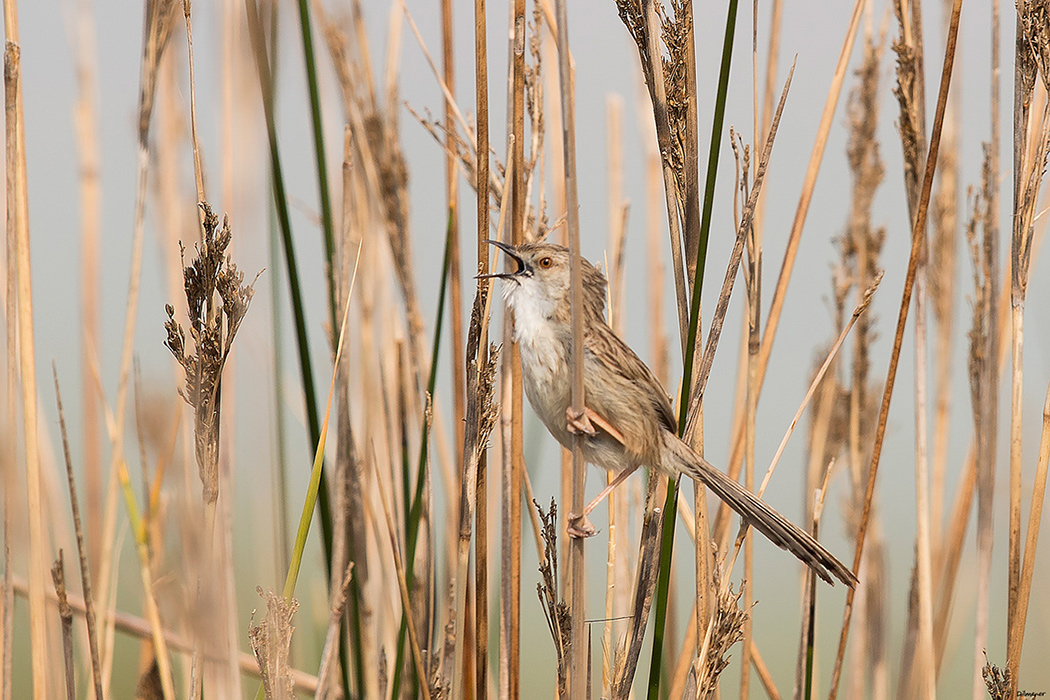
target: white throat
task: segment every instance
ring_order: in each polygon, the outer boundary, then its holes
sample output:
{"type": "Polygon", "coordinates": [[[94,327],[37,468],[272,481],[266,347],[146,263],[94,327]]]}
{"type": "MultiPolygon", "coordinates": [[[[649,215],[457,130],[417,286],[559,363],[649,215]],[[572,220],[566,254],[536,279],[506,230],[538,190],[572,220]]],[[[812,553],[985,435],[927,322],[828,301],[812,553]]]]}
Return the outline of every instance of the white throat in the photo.
{"type": "Polygon", "coordinates": [[[514,339],[518,342],[523,358],[523,366],[535,368],[538,372],[544,369],[552,370],[564,363],[566,350],[562,339],[557,336],[556,324],[552,319],[554,304],[534,280],[528,279],[521,282],[508,282],[504,292],[508,306],[514,311],[514,339]]]}

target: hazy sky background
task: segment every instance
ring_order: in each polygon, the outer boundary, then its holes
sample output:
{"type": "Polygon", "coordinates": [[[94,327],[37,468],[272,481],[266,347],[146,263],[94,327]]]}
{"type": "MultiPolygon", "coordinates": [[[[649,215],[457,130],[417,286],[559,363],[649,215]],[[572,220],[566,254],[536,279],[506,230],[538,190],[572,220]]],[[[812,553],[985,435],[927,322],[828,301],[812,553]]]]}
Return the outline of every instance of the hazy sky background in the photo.
{"type": "MultiPolygon", "coordinates": [[[[48,365],[57,362],[77,449],[81,360],[79,202],[73,108],[76,95],[73,0],[20,2],[37,356],[46,432],[52,440],[57,432],[48,365]]],[[[576,62],[580,220],[584,256],[602,262],[608,242],[606,98],[615,94],[624,99],[624,193],[631,203],[627,234],[627,339],[648,359],[644,264],[643,130],[652,129],[633,45],[610,0],[571,0],[569,20],[571,45],[576,62]]],[[[222,79],[224,12],[236,17],[240,54],[247,52],[242,3],[197,3],[193,7],[198,119],[209,193],[214,209],[230,213],[239,267],[250,276],[267,263],[267,157],[257,84],[244,58],[233,86],[234,117],[223,126],[222,79]],[[227,147],[236,173],[230,199],[221,186],[227,147]]],[[[757,461],[764,470],[805,391],[816,353],[837,334],[830,313],[830,270],[849,207],[850,177],[845,158],[845,99],[862,49],[858,39],[814,194],[759,408],[757,461]]],[[[136,173],[136,117],[143,10],[139,3],[95,2],[102,160],[102,371],[107,400],[115,396],[127,286],[136,173]]],[[[826,94],[847,26],[850,2],[785,3],[777,83],[778,93],[794,56],[798,63],[765,183],[764,323],[826,94]]],[[[318,390],[326,390],[329,370],[322,325],[327,319],[308,106],[294,4],[281,2],[279,138],[305,290],[318,390]]],[[[266,270],[237,345],[238,427],[234,467],[239,476],[237,536],[250,545],[252,531],[271,532],[268,520],[270,452],[271,378],[270,287],[279,271],[266,270]]],[[[909,323],[878,482],[880,521],[887,535],[891,580],[890,664],[897,666],[914,538],[913,350],[909,323]]],[[[910,244],[892,83],[893,55],[888,47],[883,60],[879,136],[886,177],[874,204],[873,222],[886,227],[885,278],[873,306],[881,338],[873,349],[872,377],[884,378],[910,244]]],[[[443,153],[403,106],[400,134],[410,173],[412,234],[418,287],[431,332],[445,225],[443,153]]],[[[979,182],[981,143],[989,138],[990,3],[973,1],[964,5],[953,91],[961,95],[960,136],[961,219],[965,215],[966,187],[979,182]]],[[[169,355],[162,343],[167,284],[153,198],[149,202],[136,351],[146,386],[168,392],[173,377],[169,355]]],[[[1025,499],[1030,492],[1045,384],[1050,371],[1046,301],[1050,294],[1044,262],[1036,256],[1032,268],[1025,338],[1025,499]]],[[[777,654],[777,636],[757,639],[783,692],[790,684],[797,620],[796,588],[783,592],[777,573],[792,564],[787,555],[761,544],[756,569],[758,618],[781,619],[791,653],[777,654]]],[[[967,248],[959,239],[952,426],[949,460],[948,505],[972,434],[965,354],[972,280],[967,248]]],[[[705,410],[707,456],[718,465],[726,459],[742,303],[738,287],[709,386],[705,410]]],[[[696,3],[702,175],[705,163],[725,15],[723,3],[696,3]]],[[[1003,382],[990,659],[1004,662],[1008,384],[1003,382]]],[[[732,244],[731,152],[724,134],[703,309],[713,308],[732,244]]],[[[491,145],[505,161],[507,4],[489,3],[491,145]]],[[[407,23],[400,39],[400,99],[420,112],[442,113],[442,94],[407,23]]],[[[751,3],[741,3],[726,120],[751,139],[751,3]]],[[[1050,602],[1037,593],[1048,572],[1044,545],[1030,615],[1021,688],[1050,691],[1050,669],[1039,663],[1048,641],[1050,602]]],[[[1008,252],[1013,32],[1013,3],[1002,3],[1003,250],[1008,252]]],[[[948,661],[941,690],[970,688],[973,581],[964,575],[957,594],[954,654],[948,661]]],[[[334,203],[338,209],[343,119],[327,53],[318,39],[317,58],[327,88],[322,96],[334,203]]],[[[474,112],[472,3],[458,2],[455,8],[457,98],[464,111],[474,112]]],[[[533,484],[541,503],[557,492],[554,444],[528,413],[526,431],[533,484]]],[[[797,520],[805,440],[801,429],[789,445],[768,499],[797,520]]],[[[925,4],[928,122],[932,124],[943,42],[941,5],[925,4]]],[[[384,71],[389,21],[399,5],[366,1],[364,8],[377,71],[384,71]]],[[[532,593],[533,553],[526,556],[523,607],[537,623],[536,659],[525,659],[526,672],[548,666],[551,653],[532,593]]],[[[440,51],[439,2],[406,2],[432,54],[440,51]]],[[[825,537],[841,559],[853,557],[838,518],[844,482],[837,483],[825,537]]],[[[272,566],[253,559],[246,546],[239,590],[270,584],[272,566]]],[[[842,587],[829,594],[821,619],[827,643],[840,623],[842,587]]],[[[670,279],[665,307],[673,376],[681,372],[670,279]]],[[[184,30],[178,25],[169,50],[178,55],[181,86],[188,105],[184,30]]],[[[461,200],[464,237],[472,237],[474,197],[464,183],[461,200]]],[[[759,3],[760,65],[766,52],[769,3],[759,3]]],[[[183,144],[183,193],[193,191],[188,142],[183,144]]],[[[877,2],[868,19],[877,33],[887,13],[886,2],[877,2]]],[[[291,500],[299,501],[309,464],[303,458],[291,500]]],[[[973,543],[965,549],[962,567],[976,570],[973,543]]],[[[287,396],[291,412],[302,414],[294,385],[287,396]]],[[[591,548],[591,572],[604,552],[604,544],[591,548]]],[[[290,450],[305,457],[305,440],[300,433],[290,450]]],[[[438,391],[448,396],[447,359],[438,391]]],[[[326,3],[336,17],[347,5],[326,3]]]]}

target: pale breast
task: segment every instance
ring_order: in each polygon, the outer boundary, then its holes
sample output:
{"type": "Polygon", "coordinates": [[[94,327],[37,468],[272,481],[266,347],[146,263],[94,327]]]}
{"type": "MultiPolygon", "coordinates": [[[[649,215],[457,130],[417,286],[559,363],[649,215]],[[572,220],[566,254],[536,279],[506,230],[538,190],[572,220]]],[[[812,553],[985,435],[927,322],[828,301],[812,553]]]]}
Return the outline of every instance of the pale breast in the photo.
{"type": "Polygon", "coordinates": [[[520,285],[507,296],[508,304],[514,312],[514,337],[520,348],[525,392],[533,408],[551,432],[564,444],[567,434],[565,427],[565,410],[568,405],[570,388],[568,362],[569,351],[567,341],[558,330],[558,325],[549,319],[550,304],[545,298],[534,295],[532,285],[520,285]]]}

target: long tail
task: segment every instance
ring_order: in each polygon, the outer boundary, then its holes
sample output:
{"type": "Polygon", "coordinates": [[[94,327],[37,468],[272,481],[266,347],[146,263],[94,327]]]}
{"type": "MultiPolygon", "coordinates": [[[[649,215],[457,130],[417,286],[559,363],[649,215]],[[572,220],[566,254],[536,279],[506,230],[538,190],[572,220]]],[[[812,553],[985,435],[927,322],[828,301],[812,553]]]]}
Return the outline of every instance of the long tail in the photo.
{"type": "Polygon", "coordinates": [[[703,484],[773,543],[794,555],[824,580],[833,584],[832,575],[851,588],[858,584],[855,574],[809,534],[792,523],[771,507],[698,455],[682,441],[669,432],[665,431],[665,454],[672,454],[675,463],[669,466],[703,484]]]}

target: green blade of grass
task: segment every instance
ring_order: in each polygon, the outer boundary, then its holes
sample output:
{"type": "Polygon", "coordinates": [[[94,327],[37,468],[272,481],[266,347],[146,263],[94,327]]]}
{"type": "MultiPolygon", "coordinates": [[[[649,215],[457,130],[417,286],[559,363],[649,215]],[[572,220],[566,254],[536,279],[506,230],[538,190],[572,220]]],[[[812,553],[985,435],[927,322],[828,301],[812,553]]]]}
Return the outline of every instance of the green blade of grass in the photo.
{"type": "Polygon", "coordinates": [[[334,224],[328,184],[327,166],[322,123],[319,90],[309,8],[307,0],[298,0],[298,9],[310,106],[311,120],[317,175],[327,273],[326,277],[329,305],[330,324],[334,329],[337,323],[333,258],[334,244],[334,224]]]}
{"type": "MultiPolygon", "coordinates": [[[[306,328],[304,307],[293,242],[287,198],[276,135],[273,82],[262,26],[255,0],[245,0],[249,36],[259,78],[270,159],[271,181],[275,206],[288,277],[301,376],[304,394],[304,403],[311,445],[322,446],[323,437],[317,412],[317,404],[306,328]]],[[[323,450],[318,450],[319,464],[316,457],[314,471],[318,471],[316,483],[312,473],[311,485],[320,501],[319,513],[326,570],[330,576],[333,537],[330,499],[326,483],[319,471],[323,469],[323,450]]],[[[316,500],[308,493],[307,501],[312,515],[316,500]]],[[[358,680],[363,683],[363,668],[358,664],[358,680]]],[[[344,653],[344,691],[348,691],[344,653]]],[[[353,595],[359,595],[358,586],[352,586],[353,595]]],[[[327,195],[326,187],[322,187],[323,197],[327,195]]],[[[330,292],[330,303],[335,303],[330,292]]],[[[328,248],[329,262],[332,250],[328,248]]],[[[293,550],[292,559],[297,557],[293,550]]]]}
{"type": "MultiPolygon", "coordinates": [[[[294,543],[288,572],[282,594],[289,601],[293,598],[314,511],[323,482],[322,477],[327,430],[338,372],[339,361],[342,350],[347,319],[360,256],[360,248],[351,279],[337,345],[332,375],[326,407],[325,418],[316,447],[310,479],[294,543]]],[[[261,700],[265,691],[261,683],[256,698],[261,700]]]]}
{"type": "MultiPolygon", "coordinates": [[[[277,214],[289,284],[306,413],[311,445],[318,445],[321,435],[305,319],[305,313],[292,235],[287,197],[278,147],[275,122],[271,74],[266,55],[265,45],[255,0],[246,0],[249,28],[262,88],[264,113],[269,150],[274,202],[277,214]]],[[[322,479],[320,484],[321,520],[324,543],[326,567],[330,568],[332,529],[329,501],[326,485],[322,479]]]]}
{"type": "MultiPolygon", "coordinates": [[[[700,296],[702,290],[721,138],[724,120],[738,4],[737,0],[729,0],[722,55],[709,150],[708,164],[694,281],[690,309],[690,322],[683,368],[682,394],[679,421],[679,434],[683,435],[685,429],[699,320],[700,296]]],[[[668,595],[677,507],[678,479],[669,479],[662,530],[660,568],[656,596],[654,632],[647,699],[654,700],[658,698],[668,603],[668,595]]]]}

